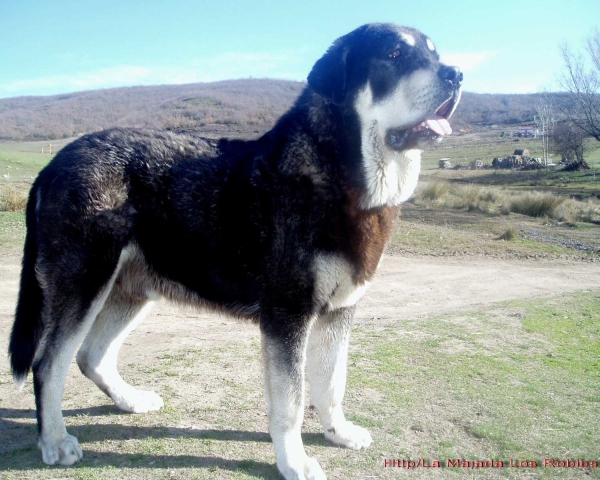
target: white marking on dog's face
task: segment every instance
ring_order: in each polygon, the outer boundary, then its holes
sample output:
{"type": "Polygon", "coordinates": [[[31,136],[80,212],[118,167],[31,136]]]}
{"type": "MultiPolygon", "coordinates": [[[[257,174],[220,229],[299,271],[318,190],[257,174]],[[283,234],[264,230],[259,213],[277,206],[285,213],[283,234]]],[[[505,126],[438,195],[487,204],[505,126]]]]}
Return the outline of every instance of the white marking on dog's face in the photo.
{"type": "Polygon", "coordinates": [[[400,36],[404,42],[408,44],[409,46],[413,46],[413,48],[416,44],[416,40],[414,36],[408,33],[404,32],[400,32],[400,36]]]}
{"type": "Polygon", "coordinates": [[[339,255],[332,255],[318,254],[313,265],[316,280],[315,285],[315,299],[318,303],[327,305],[328,309],[332,310],[355,305],[362,297],[370,286],[370,281],[357,285],[353,282],[351,265],[344,258],[339,255]]]}
{"type": "Polygon", "coordinates": [[[426,94],[433,84],[433,72],[422,70],[414,73],[406,80],[400,83],[394,92],[383,101],[375,103],[370,86],[366,86],[359,94],[355,106],[361,125],[361,146],[366,187],[366,192],[361,201],[361,207],[367,209],[385,205],[391,206],[400,204],[408,199],[416,187],[420,171],[421,151],[414,149],[403,151],[392,150],[384,141],[389,129],[408,128],[418,124],[434,107],[426,100],[432,96],[426,94]]]}
{"type": "Polygon", "coordinates": [[[440,84],[435,71],[431,69],[419,69],[399,81],[395,89],[391,93],[381,100],[375,101],[369,83],[360,91],[355,104],[355,108],[362,122],[369,125],[373,119],[378,122],[383,139],[390,129],[399,129],[412,128],[418,124],[440,104],[439,95],[440,84]]]}
{"type": "Polygon", "coordinates": [[[428,38],[427,38],[426,42],[428,47],[431,51],[435,51],[435,46],[432,41],[428,38]]]}

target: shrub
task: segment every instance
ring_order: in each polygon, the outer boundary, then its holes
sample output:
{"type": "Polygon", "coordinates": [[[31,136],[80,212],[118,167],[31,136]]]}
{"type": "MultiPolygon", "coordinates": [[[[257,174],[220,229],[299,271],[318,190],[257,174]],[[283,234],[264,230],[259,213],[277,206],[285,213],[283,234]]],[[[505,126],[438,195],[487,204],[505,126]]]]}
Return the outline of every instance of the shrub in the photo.
{"type": "Polygon", "coordinates": [[[425,198],[433,201],[439,199],[445,195],[449,190],[449,186],[447,182],[440,181],[427,182],[424,187],[421,193],[422,198],[425,198]]]}
{"type": "Polygon", "coordinates": [[[565,199],[549,192],[530,192],[519,195],[510,202],[510,211],[533,217],[538,217],[559,218],[558,209],[565,199]]]}
{"type": "Polygon", "coordinates": [[[600,221],[600,202],[594,199],[588,199],[583,201],[579,201],[575,199],[566,199],[562,205],[558,208],[558,218],[569,223],[582,222],[592,223],[600,221]]]}
{"type": "Polygon", "coordinates": [[[9,187],[0,194],[0,211],[11,212],[24,211],[26,207],[27,201],[27,195],[11,187],[9,187]]]}
{"type": "Polygon", "coordinates": [[[518,236],[518,230],[514,227],[510,226],[498,239],[501,240],[510,241],[514,241],[518,236]]]}
{"type": "Polygon", "coordinates": [[[481,188],[473,184],[468,184],[466,185],[459,185],[455,186],[452,193],[455,197],[455,208],[463,208],[471,211],[479,209],[478,201],[480,197],[481,188]]]}

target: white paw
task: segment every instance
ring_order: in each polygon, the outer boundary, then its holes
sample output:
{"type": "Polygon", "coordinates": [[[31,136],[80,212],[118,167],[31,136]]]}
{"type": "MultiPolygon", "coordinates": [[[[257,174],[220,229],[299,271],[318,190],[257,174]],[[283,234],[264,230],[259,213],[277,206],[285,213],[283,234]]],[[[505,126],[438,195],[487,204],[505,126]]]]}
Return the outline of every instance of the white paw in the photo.
{"type": "Polygon", "coordinates": [[[83,453],[76,437],[66,434],[59,443],[40,438],[38,442],[38,447],[41,449],[42,453],[43,462],[49,465],[59,464],[62,465],[71,465],[83,458],[83,453]]]}
{"type": "Polygon", "coordinates": [[[304,456],[304,462],[293,463],[295,465],[289,465],[284,468],[278,468],[282,476],[287,480],[327,480],[326,476],[316,459],[304,456]]]}
{"type": "Polygon", "coordinates": [[[357,449],[366,448],[371,445],[373,440],[370,434],[367,430],[348,421],[337,425],[326,430],[325,435],[326,439],[335,444],[352,449],[357,449]]]}
{"type": "Polygon", "coordinates": [[[144,413],[158,410],[164,406],[164,403],[162,399],[159,395],[152,391],[137,390],[132,388],[130,391],[125,392],[121,392],[117,395],[112,396],[113,400],[118,408],[124,411],[134,413],[144,413]]]}

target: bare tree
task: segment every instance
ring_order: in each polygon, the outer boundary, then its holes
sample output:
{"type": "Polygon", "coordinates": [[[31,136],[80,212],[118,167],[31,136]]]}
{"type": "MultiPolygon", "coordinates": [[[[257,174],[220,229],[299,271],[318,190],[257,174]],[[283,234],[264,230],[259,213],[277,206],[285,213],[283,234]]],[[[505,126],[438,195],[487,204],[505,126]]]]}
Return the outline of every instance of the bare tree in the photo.
{"type": "Polygon", "coordinates": [[[556,109],[553,98],[551,96],[548,92],[541,93],[536,101],[535,107],[537,115],[535,116],[537,127],[540,132],[542,139],[542,144],[544,165],[547,166],[549,162],[549,154],[552,134],[556,121],[556,109]]]}
{"type": "Polygon", "coordinates": [[[590,143],[589,136],[579,127],[569,120],[565,120],[557,123],[554,129],[552,139],[552,146],[555,153],[559,154],[568,162],[567,169],[574,170],[580,170],[589,169],[589,166],[583,157],[592,150],[595,146],[590,143]]]}
{"type": "Polygon", "coordinates": [[[565,71],[560,83],[563,88],[569,92],[573,98],[569,105],[564,108],[564,112],[573,124],[582,130],[588,135],[600,141],[600,32],[597,28],[594,33],[588,38],[585,49],[585,54],[574,53],[568,45],[563,45],[561,49],[564,61],[565,71]]]}

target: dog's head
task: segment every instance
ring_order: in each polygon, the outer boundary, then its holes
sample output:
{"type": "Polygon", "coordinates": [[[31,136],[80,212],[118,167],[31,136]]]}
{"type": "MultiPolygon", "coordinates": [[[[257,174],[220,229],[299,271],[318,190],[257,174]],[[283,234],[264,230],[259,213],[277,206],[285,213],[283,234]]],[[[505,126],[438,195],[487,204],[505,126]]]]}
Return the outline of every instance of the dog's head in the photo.
{"type": "Polygon", "coordinates": [[[462,74],[458,68],[441,64],[433,41],[415,29],[388,24],[367,24],[338,39],[315,65],[308,78],[309,87],[344,110],[354,112],[360,122],[362,150],[366,180],[372,198],[362,201],[365,207],[399,203],[409,197],[414,188],[420,167],[420,157],[411,163],[412,152],[452,132],[448,120],[454,112],[461,96],[462,74]],[[390,174],[410,180],[398,180],[395,185],[390,185],[390,174]],[[378,178],[373,177],[378,172],[383,172],[378,178]]]}

